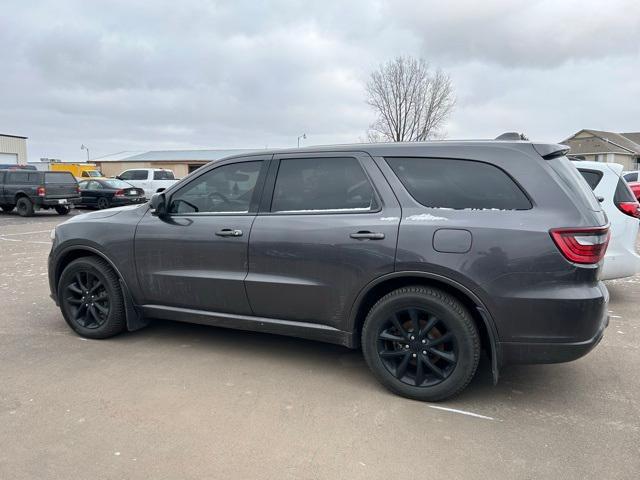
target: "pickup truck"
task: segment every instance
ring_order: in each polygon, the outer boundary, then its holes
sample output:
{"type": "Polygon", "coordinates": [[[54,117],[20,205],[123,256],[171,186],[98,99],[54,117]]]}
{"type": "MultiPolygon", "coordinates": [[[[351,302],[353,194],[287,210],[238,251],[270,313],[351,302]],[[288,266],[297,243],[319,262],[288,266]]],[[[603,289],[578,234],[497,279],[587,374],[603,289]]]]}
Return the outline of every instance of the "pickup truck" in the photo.
{"type": "Polygon", "coordinates": [[[143,189],[146,197],[151,198],[156,193],[168,188],[178,181],[175,177],[172,170],[157,168],[141,168],[139,169],[131,169],[121,172],[116,178],[127,182],[135,187],[143,189]]]}
{"type": "Polygon", "coordinates": [[[55,209],[58,214],[65,215],[69,213],[71,206],[80,201],[80,195],[78,183],[70,172],[50,172],[26,170],[0,170],[0,207],[6,214],[17,208],[18,214],[24,217],[30,216],[40,209],[55,209]]]}

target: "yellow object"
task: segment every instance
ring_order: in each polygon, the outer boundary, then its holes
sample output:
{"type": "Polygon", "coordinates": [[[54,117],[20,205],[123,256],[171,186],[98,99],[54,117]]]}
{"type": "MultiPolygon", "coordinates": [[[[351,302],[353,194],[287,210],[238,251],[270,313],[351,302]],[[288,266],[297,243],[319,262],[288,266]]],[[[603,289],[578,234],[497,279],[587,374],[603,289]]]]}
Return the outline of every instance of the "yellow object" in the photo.
{"type": "Polygon", "coordinates": [[[50,171],[66,171],[72,173],[76,178],[81,179],[103,177],[102,173],[98,170],[96,165],[91,163],[69,163],[58,162],[50,164],[50,171]]]}

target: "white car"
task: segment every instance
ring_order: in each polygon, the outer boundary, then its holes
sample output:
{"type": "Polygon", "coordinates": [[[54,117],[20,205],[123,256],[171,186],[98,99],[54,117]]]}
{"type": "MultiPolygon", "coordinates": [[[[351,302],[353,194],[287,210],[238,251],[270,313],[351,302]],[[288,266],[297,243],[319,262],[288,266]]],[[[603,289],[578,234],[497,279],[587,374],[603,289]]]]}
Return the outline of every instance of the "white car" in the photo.
{"type": "Polygon", "coordinates": [[[124,180],[135,187],[144,189],[146,198],[150,199],[152,195],[169,187],[178,181],[175,177],[172,170],[159,168],[141,168],[126,170],[116,176],[117,179],[124,180]]]}
{"type": "Polygon", "coordinates": [[[619,164],[584,161],[574,161],[573,163],[591,187],[598,198],[609,220],[611,236],[605,256],[601,279],[608,280],[626,277],[635,275],[640,269],[640,257],[636,252],[636,244],[640,222],[640,205],[622,176],[623,166],[619,164]]]}

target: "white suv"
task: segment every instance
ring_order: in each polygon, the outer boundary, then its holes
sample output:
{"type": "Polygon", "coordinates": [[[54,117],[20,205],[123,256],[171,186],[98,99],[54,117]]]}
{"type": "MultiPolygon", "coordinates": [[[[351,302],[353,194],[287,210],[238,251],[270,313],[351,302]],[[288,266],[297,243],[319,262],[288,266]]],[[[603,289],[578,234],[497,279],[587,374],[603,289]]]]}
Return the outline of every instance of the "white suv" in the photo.
{"type": "Polygon", "coordinates": [[[168,169],[154,168],[141,168],[137,169],[131,169],[121,172],[116,178],[123,180],[136,187],[144,190],[146,197],[150,199],[152,195],[169,187],[178,181],[175,177],[173,171],[168,169]]]}
{"type": "Polygon", "coordinates": [[[622,177],[623,166],[619,164],[584,161],[575,161],[574,164],[594,191],[595,195],[599,198],[610,222],[611,237],[606,253],[601,278],[607,280],[635,275],[640,269],[640,257],[636,252],[635,246],[639,230],[640,206],[627,184],[622,177]]]}

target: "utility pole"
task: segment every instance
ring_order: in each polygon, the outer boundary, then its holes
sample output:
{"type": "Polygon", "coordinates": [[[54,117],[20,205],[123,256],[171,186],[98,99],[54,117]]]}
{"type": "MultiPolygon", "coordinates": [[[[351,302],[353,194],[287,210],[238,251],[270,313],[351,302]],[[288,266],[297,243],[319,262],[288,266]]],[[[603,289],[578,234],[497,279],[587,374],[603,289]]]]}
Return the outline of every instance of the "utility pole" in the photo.
{"type": "Polygon", "coordinates": [[[303,133],[303,134],[297,137],[297,143],[298,149],[300,146],[300,140],[302,139],[306,139],[306,133],[303,133]]]}
{"type": "Polygon", "coordinates": [[[83,144],[81,146],[81,150],[86,150],[87,154],[87,162],[89,162],[90,156],[89,148],[83,144]]]}

